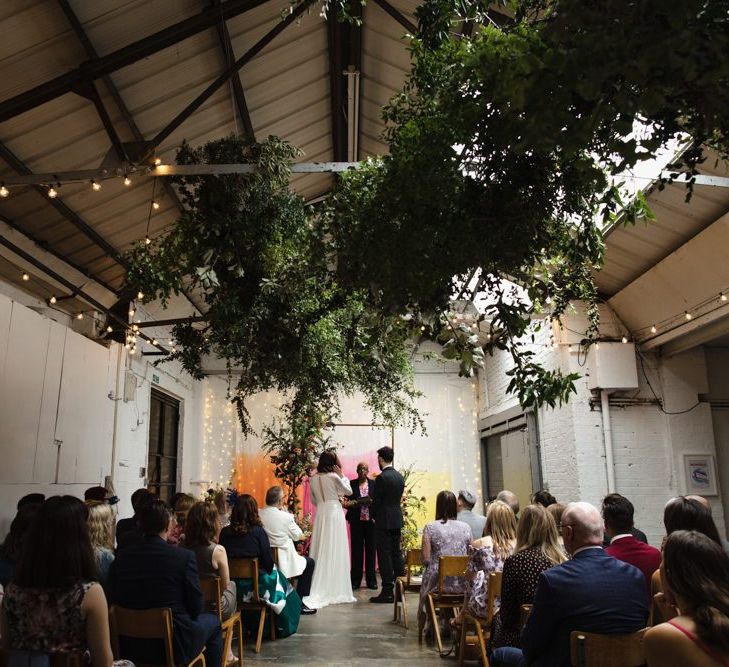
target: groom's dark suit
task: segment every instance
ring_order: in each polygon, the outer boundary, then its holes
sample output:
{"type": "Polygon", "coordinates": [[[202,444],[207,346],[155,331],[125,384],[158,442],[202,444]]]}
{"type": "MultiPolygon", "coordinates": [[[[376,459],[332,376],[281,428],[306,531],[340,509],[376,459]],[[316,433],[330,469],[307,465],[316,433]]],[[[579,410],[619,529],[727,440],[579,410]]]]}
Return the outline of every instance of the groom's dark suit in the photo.
{"type": "Polygon", "coordinates": [[[401,531],[403,524],[403,518],[401,506],[401,500],[404,490],[404,480],[401,474],[392,467],[388,465],[375,480],[372,494],[373,502],[371,508],[372,516],[375,522],[377,549],[377,554],[382,582],[381,596],[385,597],[393,595],[395,576],[404,574],[404,567],[401,550],[401,531]]]}

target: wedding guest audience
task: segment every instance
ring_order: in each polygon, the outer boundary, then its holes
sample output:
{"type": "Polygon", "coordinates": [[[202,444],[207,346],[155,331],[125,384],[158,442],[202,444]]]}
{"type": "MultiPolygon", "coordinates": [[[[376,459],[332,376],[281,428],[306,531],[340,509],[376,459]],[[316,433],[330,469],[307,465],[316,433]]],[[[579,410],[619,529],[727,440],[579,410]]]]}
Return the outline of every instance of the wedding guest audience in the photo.
{"type": "MultiPolygon", "coordinates": [[[[471,540],[471,530],[468,525],[456,519],[457,513],[457,503],[455,495],[450,491],[444,490],[438,493],[436,500],[435,521],[429,523],[424,527],[422,539],[422,561],[425,566],[422,578],[418,611],[418,618],[421,625],[425,624],[427,594],[437,588],[438,584],[439,560],[441,556],[465,556],[471,540]]],[[[465,588],[465,579],[460,577],[448,577],[445,582],[447,591],[453,593],[462,593],[465,588]]]]}
{"type": "MultiPolygon", "coordinates": [[[[315,566],[315,560],[309,557],[300,555],[296,550],[294,542],[303,538],[303,532],[297,524],[293,515],[284,510],[284,490],[280,485],[269,488],[266,494],[266,506],[258,513],[263,527],[269,539],[270,545],[278,549],[278,568],[286,579],[298,578],[296,590],[302,599],[310,594],[312,578],[315,566]]],[[[302,613],[308,614],[317,612],[302,604],[302,613]]]]}
{"type": "Polygon", "coordinates": [[[344,506],[347,510],[345,518],[350,528],[351,556],[350,578],[353,590],[361,588],[363,568],[367,587],[373,590],[377,590],[376,569],[376,547],[375,524],[373,519],[371,506],[374,481],[369,478],[369,465],[365,462],[359,462],[356,469],[357,478],[349,480],[353,493],[345,499],[344,506]]]}
{"type": "Polygon", "coordinates": [[[603,501],[602,510],[606,534],[610,537],[610,545],[604,549],[610,555],[622,561],[632,564],[642,572],[646,580],[647,591],[650,591],[651,578],[660,565],[661,559],[661,554],[659,550],[636,539],[629,531],[633,526],[634,507],[628,499],[617,493],[607,494],[603,501]]]}
{"type": "Polygon", "coordinates": [[[502,580],[502,589],[499,612],[495,619],[494,630],[494,647],[519,646],[521,605],[532,604],[539,576],[542,572],[562,563],[567,559],[557,540],[557,527],[550,513],[540,505],[528,505],[524,509],[516,531],[516,546],[515,553],[504,561],[502,580]]]}
{"type": "Polygon", "coordinates": [[[565,546],[572,559],[541,573],[535,595],[533,608],[522,634],[521,649],[507,647],[495,649],[493,656],[492,665],[533,665],[537,667],[570,667],[570,633],[574,630],[607,634],[625,634],[635,632],[644,627],[648,614],[648,596],[643,575],[636,567],[611,557],[602,549],[603,523],[599,511],[587,502],[569,503],[563,515],[562,530],[565,546]]]}
{"type": "Polygon", "coordinates": [[[679,615],[671,620],[649,629],[645,637],[645,645],[648,667],[662,667],[666,665],[680,665],[684,667],[713,667],[719,665],[729,665],[729,557],[716,542],[698,531],[676,530],[668,536],[663,553],[663,562],[660,570],[663,583],[664,594],[668,602],[680,610],[679,615]]]}
{"type": "Polygon", "coordinates": [[[532,499],[532,503],[541,505],[545,508],[557,503],[556,499],[551,493],[546,490],[539,490],[534,494],[532,499]]]}
{"type": "Polygon", "coordinates": [[[119,502],[118,497],[113,495],[103,486],[95,486],[87,489],[84,493],[84,501],[94,501],[103,502],[113,506],[119,502]]]}
{"type": "Polygon", "coordinates": [[[219,517],[221,528],[230,525],[230,513],[225,491],[219,489],[213,493],[213,500],[219,514],[219,517]]]}
{"type": "Polygon", "coordinates": [[[464,608],[471,614],[480,618],[487,618],[489,575],[493,572],[502,571],[505,560],[514,553],[516,545],[516,520],[513,512],[507,504],[500,501],[494,501],[488,507],[483,537],[474,541],[469,549],[470,555],[466,579],[466,588],[464,596],[464,608]]]}
{"type": "Polygon", "coordinates": [[[195,503],[194,496],[184,493],[182,494],[176,494],[177,498],[173,506],[174,514],[174,524],[168,536],[167,540],[169,544],[176,545],[183,541],[184,535],[186,518],[189,511],[195,503]]]}
{"type": "Polygon", "coordinates": [[[557,502],[548,506],[546,509],[548,513],[552,516],[557,530],[558,538],[558,542],[563,548],[563,540],[559,530],[561,523],[563,512],[564,514],[565,505],[557,502]]]}
{"type": "Polygon", "coordinates": [[[476,503],[476,498],[474,494],[467,490],[460,490],[457,497],[457,520],[461,521],[469,525],[471,529],[472,539],[477,539],[483,536],[486,523],[486,517],[477,513],[473,513],[473,509],[476,503]]]}
{"type": "MultiPolygon", "coordinates": [[[[712,508],[711,504],[708,499],[702,496],[698,495],[687,495],[686,498],[690,500],[694,500],[698,502],[705,507],[708,511],[711,516],[712,513],[712,508]]],[[[729,554],[729,540],[721,538],[723,547],[725,551],[729,554]]]]}
{"type": "Polygon", "coordinates": [[[117,522],[116,529],[116,539],[118,547],[122,547],[128,538],[135,542],[143,536],[138,527],[138,515],[142,508],[148,505],[155,497],[145,488],[140,488],[133,493],[131,497],[131,502],[134,513],[133,517],[121,519],[117,522]]]}
{"type": "MultiPolygon", "coordinates": [[[[171,512],[162,500],[154,498],[139,510],[137,518],[142,539],[127,544],[119,552],[110,569],[108,587],[111,603],[125,608],[144,609],[167,607],[171,609],[173,617],[175,663],[187,664],[205,647],[206,662],[212,666],[221,665],[223,646],[219,616],[203,612],[202,599],[195,555],[189,550],[177,548],[166,542],[172,522],[171,512]]],[[[165,664],[164,653],[160,642],[154,640],[120,637],[121,654],[137,664],[165,664]]]]}
{"type": "MultiPolygon", "coordinates": [[[[262,525],[256,500],[247,493],[238,497],[231,515],[231,523],[220,532],[220,544],[224,546],[230,558],[257,558],[259,566],[258,588],[260,596],[265,599],[275,613],[277,636],[284,637],[296,632],[300,614],[304,613],[300,596],[295,592],[281,572],[275,568],[268,537],[262,525]]],[[[236,580],[237,595],[239,599],[247,596],[252,589],[252,582],[248,580],[236,580]]]]}
{"type": "Polygon", "coordinates": [[[709,509],[702,503],[694,499],[682,496],[678,496],[668,501],[664,508],[664,524],[667,537],[677,530],[695,530],[702,533],[717,543],[723,548],[723,544],[709,509]]]}
{"type": "Polygon", "coordinates": [[[43,504],[45,500],[45,495],[41,493],[32,493],[21,497],[16,506],[16,510],[19,510],[24,507],[31,505],[35,505],[39,506],[43,504]]]}
{"type": "Polygon", "coordinates": [[[518,520],[519,510],[520,509],[518,497],[512,492],[508,490],[503,490],[497,494],[496,499],[504,502],[511,507],[511,508],[518,520]]]}
{"type": "Polygon", "coordinates": [[[6,586],[14,574],[31,526],[37,515],[41,504],[24,504],[17,512],[11,524],[9,533],[0,549],[0,585],[6,586]]]}
{"type": "Polygon", "coordinates": [[[237,605],[235,583],[230,580],[228,558],[224,546],[215,543],[215,538],[220,531],[218,511],[214,504],[209,502],[198,501],[189,510],[185,524],[185,536],[184,547],[192,551],[196,555],[199,577],[220,577],[222,593],[221,604],[222,618],[226,621],[236,610],[237,605]]]}
{"type": "MultiPolygon", "coordinates": [[[[113,658],[110,643],[107,603],[102,587],[96,582],[96,565],[88,532],[88,509],[81,500],[71,496],[55,496],[48,499],[38,510],[38,514],[28,534],[26,544],[13,581],[6,587],[0,618],[2,630],[1,646],[8,650],[46,653],[67,652],[89,653],[89,664],[93,667],[111,667],[113,658]]],[[[31,665],[31,657],[28,653],[27,662],[31,665]]]]}
{"type": "Polygon", "coordinates": [[[89,529],[89,534],[99,574],[99,582],[106,588],[110,566],[114,559],[114,515],[110,505],[102,501],[86,501],[89,511],[88,519],[89,529]]]}

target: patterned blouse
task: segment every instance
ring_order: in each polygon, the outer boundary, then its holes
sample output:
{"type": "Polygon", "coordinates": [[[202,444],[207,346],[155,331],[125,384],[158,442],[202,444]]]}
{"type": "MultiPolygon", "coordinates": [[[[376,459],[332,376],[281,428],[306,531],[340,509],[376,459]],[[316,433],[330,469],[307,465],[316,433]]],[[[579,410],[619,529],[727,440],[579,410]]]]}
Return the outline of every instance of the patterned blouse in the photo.
{"type": "Polygon", "coordinates": [[[540,573],[554,566],[553,562],[546,557],[538,547],[521,550],[505,560],[503,568],[501,603],[494,629],[494,648],[505,646],[520,647],[520,636],[521,604],[532,604],[540,573]]]}
{"type": "MultiPolygon", "coordinates": [[[[492,546],[485,546],[477,549],[469,545],[468,550],[470,557],[467,572],[464,602],[469,613],[480,618],[487,618],[487,613],[489,574],[503,570],[505,559],[495,554],[492,546]]],[[[495,612],[498,612],[501,599],[497,598],[495,602],[495,612]]]]}
{"type": "Polygon", "coordinates": [[[80,582],[67,589],[45,589],[23,588],[11,583],[7,587],[3,600],[3,605],[7,626],[8,636],[3,638],[10,649],[43,652],[84,652],[88,649],[86,638],[86,622],[81,610],[81,605],[87,592],[94,582],[80,582]]]}

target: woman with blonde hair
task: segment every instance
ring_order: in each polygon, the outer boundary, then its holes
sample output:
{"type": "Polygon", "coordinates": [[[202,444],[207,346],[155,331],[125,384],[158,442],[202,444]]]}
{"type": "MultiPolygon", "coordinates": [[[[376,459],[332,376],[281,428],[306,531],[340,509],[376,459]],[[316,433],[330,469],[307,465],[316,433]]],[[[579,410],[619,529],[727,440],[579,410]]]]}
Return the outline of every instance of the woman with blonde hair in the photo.
{"type": "Polygon", "coordinates": [[[108,503],[99,501],[87,501],[88,509],[88,532],[99,572],[99,582],[104,586],[106,585],[109,569],[114,559],[114,537],[115,519],[113,509],[108,503]]]}
{"type": "Polygon", "coordinates": [[[558,541],[557,526],[551,514],[541,505],[533,504],[527,506],[521,513],[516,535],[517,539],[516,552],[506,560],[503,567],[501,603],[494,630],[494,647],[511,646],[520,647],[520,624],[521,604],[532,604],[539,576],[545,570],[560,564],[567,559],[558,541]]]}
{"type": "Polygon", "coordinates": [[[471,614],[480,618],[487,618],[487,609],[489,574],[502,571],[505,560],[513,554],[516,546],[516,522],[514,513],[506,503],[496,500],[488,506],[483,537],[473,541],[469,549],[470,557],[467,572],[464,599],[464,607],[471,614]]]}

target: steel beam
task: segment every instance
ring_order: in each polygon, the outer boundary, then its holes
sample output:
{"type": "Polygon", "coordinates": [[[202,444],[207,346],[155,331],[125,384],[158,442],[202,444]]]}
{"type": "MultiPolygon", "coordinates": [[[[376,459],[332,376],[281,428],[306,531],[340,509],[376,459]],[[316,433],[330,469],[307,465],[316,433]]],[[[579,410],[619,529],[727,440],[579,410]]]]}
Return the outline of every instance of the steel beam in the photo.
{"type": "Polygon", "coordinates": [[[416,25],[414,24],[408,19],[398,10],[394,7],[386,0],[374,0],[376,4],[382,8],[387,13],[399,23],[412,35],[416,35],[418,30],[416,25]]]}
{"type": "Polygon", "coordinates": [[[216,8],[206,10],[106,55],[86,61],[73,70],[48,81],[0,103],[0,122],[8,120],[13,117],[73,91],[78,86],[85,82],[97,80],[189,38],[214,26],[219,22],[221,15],[226,20],[264,4],[268,0],[228,0],[216,8]]]}
{"type": "Polygon", "coordinates": [[[284,30],[293,23],[313,4],[314,0],[303,0],[299,5],[292,9],[288,15],[266,34],[210,84],[165,127],[150,141],[148,152],[150,153],[163,142],[198,109],[232,76],[242,67],[252,59],[284,30]]]}

